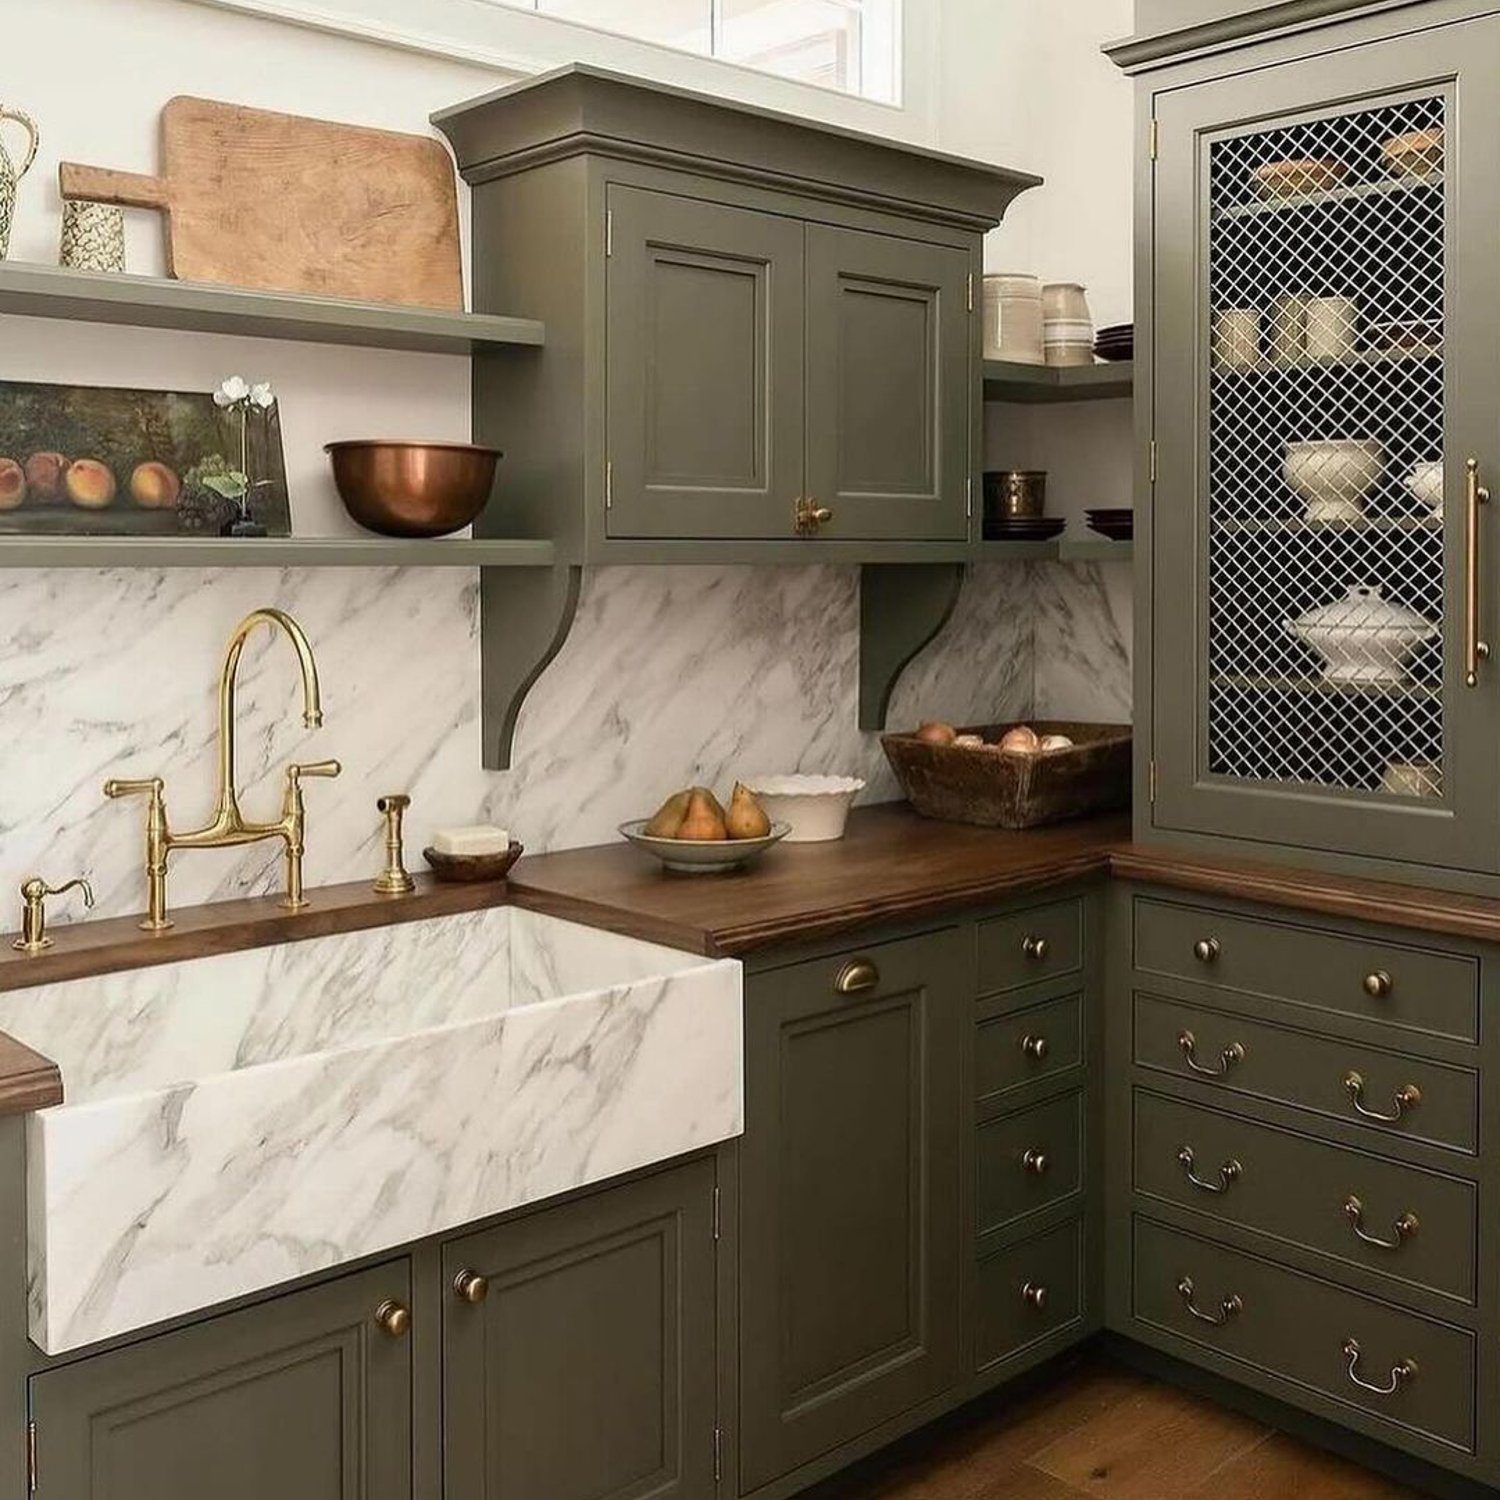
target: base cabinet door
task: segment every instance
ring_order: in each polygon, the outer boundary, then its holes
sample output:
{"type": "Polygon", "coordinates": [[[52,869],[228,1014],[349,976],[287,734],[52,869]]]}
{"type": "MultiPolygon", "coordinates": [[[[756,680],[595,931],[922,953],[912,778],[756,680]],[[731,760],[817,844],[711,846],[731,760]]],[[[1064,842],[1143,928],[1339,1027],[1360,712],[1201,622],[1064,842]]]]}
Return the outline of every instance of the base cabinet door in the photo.
{"type": "Polygon", "coordinates": [[[412,1500],[412,1385],[409,1263],[403,1260],[39,1374],[30,1383],[32,1418],[36,1426],[36,1500],[366,1500],[412,1500]]]}
{"type": "Polygon", "coordinates": [[[957,931],[888,943],[751,976],[746,992],[746,1131],[740,1151],[740,1490],[745,1493],[865,1433],[952,1385],[958,1367],[960,1026],[971,1021],[960,991],[966,952],[957,931]]]}
{"type": "Polygon", "coordinates": [[[715,1163],[705,1159],[451,1242],[442,1254],[448,1293],[444,1317],[444,1443],[446,1500],[704,1500],[716,1492],[715,1163]]]}

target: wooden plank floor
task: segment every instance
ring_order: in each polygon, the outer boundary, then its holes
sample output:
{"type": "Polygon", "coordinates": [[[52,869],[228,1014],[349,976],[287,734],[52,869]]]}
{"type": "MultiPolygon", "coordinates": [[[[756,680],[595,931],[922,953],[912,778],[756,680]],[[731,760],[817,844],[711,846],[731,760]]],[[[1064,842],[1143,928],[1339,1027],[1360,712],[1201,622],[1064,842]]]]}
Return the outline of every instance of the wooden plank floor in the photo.
{"type": "Polygon", "coordinates": [[[1097,1500],[1398,1500],[1418,1500],[1414,1492],[1249,1419],[1098,1358],[1089,1358],[1046,1389],[978,1419],[964,1416],[911,1439],[811,1492],[803,1500],[1097,1500]]]}

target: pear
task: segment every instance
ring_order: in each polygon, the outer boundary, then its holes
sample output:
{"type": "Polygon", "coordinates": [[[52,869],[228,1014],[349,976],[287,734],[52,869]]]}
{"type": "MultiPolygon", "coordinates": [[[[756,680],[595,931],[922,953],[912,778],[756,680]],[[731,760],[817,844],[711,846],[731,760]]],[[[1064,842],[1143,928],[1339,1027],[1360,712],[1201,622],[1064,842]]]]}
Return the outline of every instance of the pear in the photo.
{"type": "Polygon", "coordinates": [[[737,782],[734,787],[731,803],[726,820],[728,837],[735,840],[764,838],[771,832],[771,824],[769,818],[752,793],[742,784],[737,782]]]}
{"type": "Polygon", "coordinates": [[[726,811],[710,788],[701,786],[695,786],[691,790],[702,795],[706,800],[708,807],[716,818],[722,823],[726,821],[726,811]]]}
{"type": "Polygon", "coordinates": [[[676,836],[681,839],[696,841],[722,841],[728,837],[725,821],[715,799],[704,788],[694,788],[691,793],[686,814],[676,836]]]}
{"type": "Polygon", "coordinates": [[[688,811],[691,795],[688,789],[674,794],[663,803],[647,824],[644,831],[647,836],[661,838],[677,838],[688,811]]]}

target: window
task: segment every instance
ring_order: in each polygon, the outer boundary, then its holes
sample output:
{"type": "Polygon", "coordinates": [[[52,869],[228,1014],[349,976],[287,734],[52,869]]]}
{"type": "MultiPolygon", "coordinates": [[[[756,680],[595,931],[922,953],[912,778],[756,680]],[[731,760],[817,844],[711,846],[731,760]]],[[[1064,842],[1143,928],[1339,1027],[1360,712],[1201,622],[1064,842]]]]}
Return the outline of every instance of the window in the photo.
{"type": "Polygon", "coordinates": [[[528,11],[728,61],[800,81],[883,102],[896,103],[900,95],[900,0],[487,0],[491,3],[528,11]]]}

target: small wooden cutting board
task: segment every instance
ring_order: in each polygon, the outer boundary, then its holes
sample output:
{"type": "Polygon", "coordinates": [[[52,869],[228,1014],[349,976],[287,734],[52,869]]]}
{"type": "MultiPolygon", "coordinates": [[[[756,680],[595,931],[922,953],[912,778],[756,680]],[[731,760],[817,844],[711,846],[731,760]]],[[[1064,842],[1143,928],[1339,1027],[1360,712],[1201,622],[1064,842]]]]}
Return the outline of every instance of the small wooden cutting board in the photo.
{"type": "Polygon", "coordinates": [[[161,210],[166,214],[168,272],[179,279],[349,299],[461,310],[464,306],[454,170],[446,150],[437,139],[353,126],[184,96],[170,100],[161,114],[162,172],[158,177],[63,162],[59,172],[62,197],[161,210]]]}

